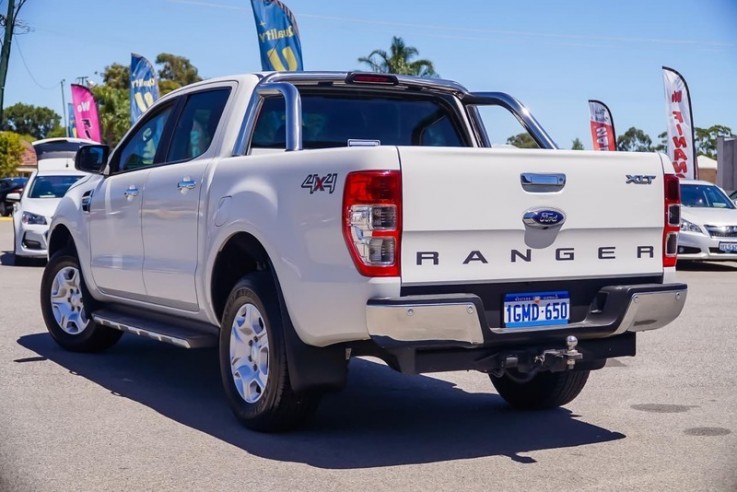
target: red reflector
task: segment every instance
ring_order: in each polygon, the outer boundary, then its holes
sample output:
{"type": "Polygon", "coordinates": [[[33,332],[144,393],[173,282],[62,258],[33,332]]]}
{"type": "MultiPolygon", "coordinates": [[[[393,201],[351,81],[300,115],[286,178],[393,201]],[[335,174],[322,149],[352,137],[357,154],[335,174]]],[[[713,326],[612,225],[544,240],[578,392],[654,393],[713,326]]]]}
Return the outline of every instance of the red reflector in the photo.
{"type": "Polygon", "coordinates": [[[387,85],[398,85],[398,80],[395,75],[387,74],[364,73],[350,72],[346,79],[346,83],[355,83],[387,85]]]}

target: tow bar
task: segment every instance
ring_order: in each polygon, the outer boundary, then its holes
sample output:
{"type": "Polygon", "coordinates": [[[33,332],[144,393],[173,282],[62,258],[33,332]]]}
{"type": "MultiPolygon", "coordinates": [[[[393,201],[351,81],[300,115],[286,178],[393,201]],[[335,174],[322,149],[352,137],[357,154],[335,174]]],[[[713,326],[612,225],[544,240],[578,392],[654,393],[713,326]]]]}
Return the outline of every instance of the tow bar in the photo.
{"type": "Polygon", "coordinates": [[[492,367],[489,371],[496,376],[501,376],[509,369],[516,369],[519,373],[531,376],[542,370],[554,372],[559,372],[573,369],[577,361],[583,359],[583,354],[577,350],[578,340],[575,336],[567,336],[565,349],[548,349],[536,354],[528,352],[499,353],[477,362],[481,365],[488,365],[492,367]]]}

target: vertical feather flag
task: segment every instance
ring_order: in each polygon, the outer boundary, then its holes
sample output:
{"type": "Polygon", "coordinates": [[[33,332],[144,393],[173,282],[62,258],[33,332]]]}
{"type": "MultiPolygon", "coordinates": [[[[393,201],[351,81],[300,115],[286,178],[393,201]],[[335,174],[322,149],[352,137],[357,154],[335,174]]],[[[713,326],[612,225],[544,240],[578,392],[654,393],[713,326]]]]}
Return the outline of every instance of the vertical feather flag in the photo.
{"type": "Polygon", "coordinates": [[[72,137],[77,137],[76,126],[75,114],[74,110],[74,106],[70,101],[67,105],[68,123],[67,132],[67,136],[72,137]]]}
{"type": "Polygon", "coordinates": [[[667,152],[677,175],[686,179],[697,179],[696,157],[694,131],[690,95],[684,78],[676,70],[662,66],[666,101],[667,123],[667,152]]]}
{"type": "Polygon", "coordinates": [[[151,63],[144,57],[135,53],[131,53],[130,80],[130,105],[131,125],[133,125],[140,117],[159,97],[158,81],[155,70],[151,63]]]}
{"type": "Polygon", "coordinates": [[[266,71],[302,71],[303,67],[301,45],[296,20],[290,10],[279,0],[251,0],[260,47],[262,69],[266,71]]]}
{"type": "Polygon", "coordinates": [[[610,110],[603,102],[596,100],[588,100],[591,117],[590,123],[593,146],[593,150],[614,151],[617,149],[616,144],[616,135],[612,116],[610,110]]]}
{"type": "Polygon", "coordinates": [[[77,138],[86,138],[97,142],[101,142],[101,135],[97,107],[92,92],[88,87],[77,84],[71,84],[71,88],[73,109],[73,116],[75,121],[77,138]]]}

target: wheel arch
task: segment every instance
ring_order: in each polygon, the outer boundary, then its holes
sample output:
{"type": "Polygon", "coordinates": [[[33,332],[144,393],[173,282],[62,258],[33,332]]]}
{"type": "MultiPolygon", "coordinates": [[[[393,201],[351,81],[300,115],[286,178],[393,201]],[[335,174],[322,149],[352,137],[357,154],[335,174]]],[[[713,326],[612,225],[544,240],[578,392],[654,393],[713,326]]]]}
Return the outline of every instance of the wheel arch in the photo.
{"type": "Polygon", "coordinates": [[[64,224],[59,224],[50,232],[48,240],[48,257],[50,258],[57,252],[68,248],[72,250],[76,253],[76,245],[70,230],[64,224]]]}
{"type": "MultiPolygon", "coordinates": [[[[222,321],[225,305],[232,289],[243,276],[255,271],[271,269],[268,254],[259,240],[247,232],[237,232],[228,238],[218,252],[214,262],[209,286],[214,312],[218,321],[222,321]]],[[[276,276],[272,269],[272,276],[276,276]]]]}
{"type": "Polygon", "coordinates": [[[342,346],[317,347],[305,344],[297,333],[292,323],[284,298],[277,274],[267,251],[260,241],[254,236],[246,232],[242,231],[233,234],[227,239],[215,258],[209,286],[213,309],[218,321],[222,323],[225,306],[231,291],[241,278],[250,273],[260,271],[268,271],[275,290],[278,304],[281,311],[291,385],[295,393],[315,389],[340,389],[346,384],[347,372],[346,349],[342,346]]]}

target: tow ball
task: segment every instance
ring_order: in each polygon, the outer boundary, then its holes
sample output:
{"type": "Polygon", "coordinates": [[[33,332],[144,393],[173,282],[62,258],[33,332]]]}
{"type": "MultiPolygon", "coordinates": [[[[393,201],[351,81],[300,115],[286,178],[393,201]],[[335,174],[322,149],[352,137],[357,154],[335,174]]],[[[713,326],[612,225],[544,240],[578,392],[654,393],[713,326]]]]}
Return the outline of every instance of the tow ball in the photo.
{"type": "Polygon", "coordinates": [[[574,368],[576,361],[583,358],[583,354],[579,352],[576,348],[578,341],[575,336],[567,336],[566,341],[567,349],[552,349],[543,351],[540,355],[535,356],[534,363],[542,367],[551,367],[551,369],[558,365],[558,362],[562,360],[565,361],[565,368],[569,370],[574,368]]]}
{"type": "Polygon", "coordinates": [[[505,353],[498,353],[478,361],[479,369],[490,373],[501,378],[505,373],[524,382],[529,380],[540,371],[560,372],[573,369],[578,361],[583,359],[583,354],[577,350],[578,340],[575,336],[567,336],[566,341],[566,348],[560,349],[548,349],[538,353],[529,351],[505,353]]]}

